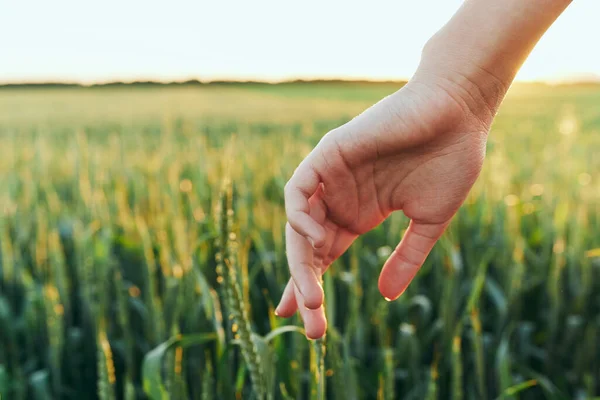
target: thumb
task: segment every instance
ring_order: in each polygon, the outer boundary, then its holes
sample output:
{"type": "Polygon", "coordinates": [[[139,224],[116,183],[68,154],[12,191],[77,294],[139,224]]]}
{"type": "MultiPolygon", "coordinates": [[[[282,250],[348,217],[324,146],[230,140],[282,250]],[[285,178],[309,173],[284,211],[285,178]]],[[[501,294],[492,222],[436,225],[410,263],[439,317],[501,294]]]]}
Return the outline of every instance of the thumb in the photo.
{"type": "Polygon", "coordinates": [[[394,300],[400,296],[406,289],[420,268],[433,247],[444,231],[449,223],[437,224],[424,224],[411,221],[410,225],[401,241],[386,262],[380,275],[378,286],[381,293],[388,301],[394,300]]]}

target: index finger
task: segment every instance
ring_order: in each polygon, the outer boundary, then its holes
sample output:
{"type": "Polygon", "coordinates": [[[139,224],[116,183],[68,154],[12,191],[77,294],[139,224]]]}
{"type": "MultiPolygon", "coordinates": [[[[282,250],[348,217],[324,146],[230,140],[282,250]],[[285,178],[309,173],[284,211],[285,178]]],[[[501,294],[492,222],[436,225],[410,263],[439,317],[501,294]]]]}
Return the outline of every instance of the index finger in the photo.
{"type": "Polygon", "coordinates": [[[318,189],[320,182],[320,178],[314,169],[309,166],[305,160],[296,170],[286,185],[284,190],[286,214],[290,225],[296,232],[308,239],[315,248],[321,248],[325,243],[325,238],[326,234],[325,229],[310,216],[310,210],[309,199],[318,189]]]}

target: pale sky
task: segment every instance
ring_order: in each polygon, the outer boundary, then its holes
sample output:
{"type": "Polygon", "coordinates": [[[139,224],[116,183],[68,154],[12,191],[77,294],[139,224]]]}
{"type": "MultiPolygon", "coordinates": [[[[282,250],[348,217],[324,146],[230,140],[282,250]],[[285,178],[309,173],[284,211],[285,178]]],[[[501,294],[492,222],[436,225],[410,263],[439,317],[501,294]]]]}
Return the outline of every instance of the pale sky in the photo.
{"type": "MultiPolygon", "coordinates": [[[[323,77],[387,79],[407,79],[416,69],[422,47],[429,37],[444,24],[459,7],[462,0],[348,0],[344,1],[310,0],[293,1],[285,0],[180,0],[170,1],[106,0],[93,2],[84,0],[0,0],[0,82],[62,80],[85,82],[146,79],[174,80],[195,79],[253,79],[270,80],[323,77]]],[[[517,77],[522,80],[536,80],[596,74],[600,76],[600,54],[598,41],[600,37],[600,0],[575,0],[540,42],[517,77]]]]}

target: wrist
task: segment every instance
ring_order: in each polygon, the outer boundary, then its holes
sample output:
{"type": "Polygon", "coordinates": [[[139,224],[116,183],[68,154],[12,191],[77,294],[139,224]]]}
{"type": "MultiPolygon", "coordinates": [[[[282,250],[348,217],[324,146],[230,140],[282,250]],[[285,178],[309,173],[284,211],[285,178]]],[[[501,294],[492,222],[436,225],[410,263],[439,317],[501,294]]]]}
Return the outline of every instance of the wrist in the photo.
{"type": "Polygon", "coordinates": [[[429,40],[423,51],[421,62],[415,79],[424,77],[448,88],[454,96],[458,96],[476,116],[487,113],[493,117],[521,65],[545,31],[567,7],[571,0],[504,0],[500,1],[488,0],[466,0],[449,22],[429,40]]]}
{"type": "Polygon", "coordinates": [[[428,82],[442,88],[465,107],[466,111],[481,120],[490,124],[497,111],[512,81],[514,76],[502,74],[495,70],[474,50],[466,51],[465,49],[453,48],[451,44],[446,41],[440,32],[430,39],[424,48],[422,54],[421,61],[413,79],[422,82],[428,82]]]}

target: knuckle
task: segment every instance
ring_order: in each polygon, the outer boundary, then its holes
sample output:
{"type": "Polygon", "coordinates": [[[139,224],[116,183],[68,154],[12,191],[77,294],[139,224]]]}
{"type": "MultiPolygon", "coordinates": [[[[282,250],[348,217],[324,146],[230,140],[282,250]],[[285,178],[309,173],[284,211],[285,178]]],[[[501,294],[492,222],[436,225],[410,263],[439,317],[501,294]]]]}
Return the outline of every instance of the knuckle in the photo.
{"type": "Polygon", "coordinates": [[[294,232],[303,235],[305,231],[304,230],[302,226],[299,222],[300,216],[302,213],[298,211],[292,211],[288,213],[288,221],[289,229],[294,232]]]}
{"type": "Polygon", "coordinates": [[[291,181],[289,181],[285,184],[284,189],[284,194],[286,197],[286,198],[290,195],[291,195],[292,186],[291,181]]]}

